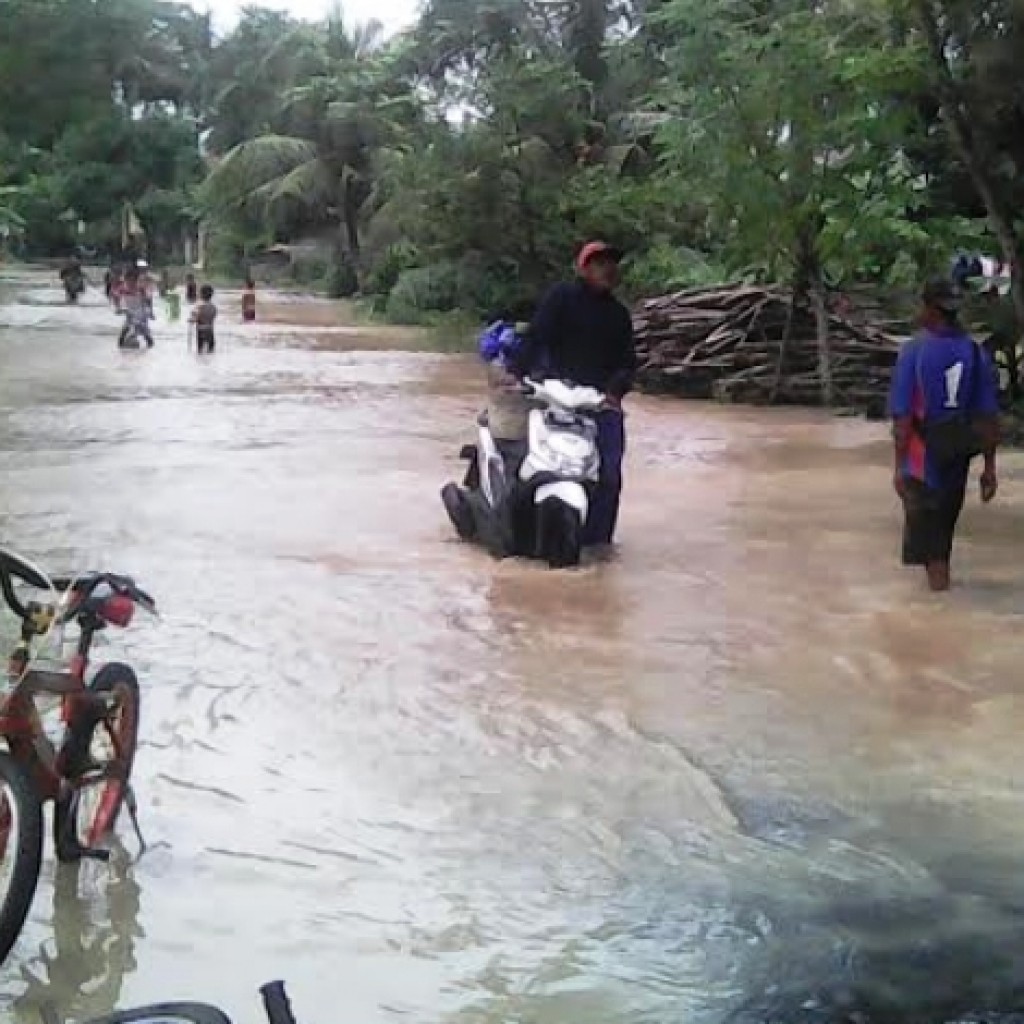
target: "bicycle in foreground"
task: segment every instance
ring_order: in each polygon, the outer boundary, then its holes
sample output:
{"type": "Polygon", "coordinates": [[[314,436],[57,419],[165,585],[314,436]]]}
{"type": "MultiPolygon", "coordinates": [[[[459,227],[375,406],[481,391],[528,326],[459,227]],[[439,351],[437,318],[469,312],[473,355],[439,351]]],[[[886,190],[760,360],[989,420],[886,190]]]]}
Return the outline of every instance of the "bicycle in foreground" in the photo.
{"type": "Polygon", "coordinates": [[[122,807],[127,806],[138,834],[134,798],[129,782],[138,739],[140,692],[132,667],[122,663],[107,663],[86,683],[93,638],[107,626],[127,627],[137,606],[155,614],[155,602],[128,577],[107,573],[89,573],[73,577],[53,578],[11,550],[0,548],[0,593],[21,622],[20,638],[9,657],[7,686],[0,702],[0,737],[8,749],[0,751],[0,961],[6,958],[21,932],[36,892],[43,850],[43,803],[54,800],[53,838],[56,855],[61,862],[109,858],[100,845],[113,830],[122,807]],[[38,642],[70,624],[78,627],[77,645],[67,670],[57,671],[32,667],[38,642]],[[59,700],[63,734],[55,745],[46,732],[37,702],[41,696],[59,700]],[[24,600],[18,590],[25,587],[46,594],[43,600],[24,600]]]}
{"type": "MultiPolygon", "coordinates": [[[[162,1003],[114,1013],[85,1023],[88,1024],[231,1024],[230,1019],[220,1010],[207,1004],[187,1003],[162,1003]]],[[[275,981],[263,985],[260,990],[268,1024],[297,1024],[290,1007],[283,982],[275,981]]],[[[44,1017],[43,1024],[48,1024],[44,1017]]]]}

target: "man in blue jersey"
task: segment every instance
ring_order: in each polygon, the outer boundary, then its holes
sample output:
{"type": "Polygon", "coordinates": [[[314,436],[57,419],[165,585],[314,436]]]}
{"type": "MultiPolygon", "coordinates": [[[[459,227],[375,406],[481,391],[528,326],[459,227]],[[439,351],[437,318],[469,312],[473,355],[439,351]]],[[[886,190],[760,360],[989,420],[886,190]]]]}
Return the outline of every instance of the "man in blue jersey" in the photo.
{"type": "Polygon", "coordinates": [[[998,405],[995,372],[989,355],[965,333],[959,322],[960,294],[952,282],[940,278],[927,283],[922,294],[921,333],[902,348],[894,371],[890,400],[894,428],[895,460],[894,486],[905,508],[903,563],[925,567],[929,585],[935,592],[950,588],[950,562],[954,532],[964,501],[971,459],[980,453],[985,461],[980,483],[982,501],[992,501],[998,486],[995,454],[999,438],[998,405]]]}

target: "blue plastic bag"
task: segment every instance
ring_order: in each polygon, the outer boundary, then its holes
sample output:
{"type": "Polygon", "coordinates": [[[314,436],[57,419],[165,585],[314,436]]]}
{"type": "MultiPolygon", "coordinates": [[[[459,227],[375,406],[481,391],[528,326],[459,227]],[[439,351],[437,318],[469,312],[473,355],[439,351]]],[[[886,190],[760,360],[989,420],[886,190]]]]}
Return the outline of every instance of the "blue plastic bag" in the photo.
{"type": "Polygon", "coordinates": [[[516,330],[514,325],[506,321],[499,320],[488,326],[480,336],[478,342],[479,353],[484,361],[489,363],[497,360],[504,362],[520,345],[521,339],[516,330]]]}

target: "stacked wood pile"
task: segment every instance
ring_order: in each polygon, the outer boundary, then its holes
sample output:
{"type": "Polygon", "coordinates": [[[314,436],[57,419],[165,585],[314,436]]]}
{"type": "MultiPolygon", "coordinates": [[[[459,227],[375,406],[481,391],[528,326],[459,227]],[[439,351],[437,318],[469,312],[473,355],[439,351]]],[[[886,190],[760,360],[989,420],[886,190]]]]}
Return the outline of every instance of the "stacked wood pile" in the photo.
{"type": "MultiPolygon", "coordinates": [[[[640,364],[639,381],[647,390],[755,404],[822,404],[823,394],[817,323],[811,304],[784,288],[742,284],[690,289],[643,301],[634,309],[633,320],[640,364]]],[[[869,323],[828,310],[828,365],[833,405],[870,412],[883,408],[899,344],[898,338],[869,323]]]]}

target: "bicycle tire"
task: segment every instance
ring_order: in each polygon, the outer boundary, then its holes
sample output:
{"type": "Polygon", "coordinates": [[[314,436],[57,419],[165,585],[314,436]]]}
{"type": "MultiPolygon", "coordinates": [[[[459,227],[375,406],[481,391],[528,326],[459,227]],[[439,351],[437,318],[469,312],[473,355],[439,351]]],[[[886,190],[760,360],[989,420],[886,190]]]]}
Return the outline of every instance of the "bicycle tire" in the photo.
{"type": "MultiPolygon", "coordinates": [[[[140,706],[140,690],[136,674],[130,666],[115,662],[104,666],[89,684],[89,690],[95,694],[115,693],[120,688],[126,695],[122,722],[119,727],[123,768],[122,777],[109,779],[97,784],[101,788],[94,820],[87,824],[86,834],[81,834],[82,796],[68,806],[58,803],[54,822],[60,850],[60,839],[69,835],[77,836],[82,845],[91,848],[96,847],[113,831],[122,807],[133,767],[138,741],[140,706]]],[[[89,744],[97,729],[104,728],[104,719],[92,726],[89,744]]]]}
{"type": "MultiPolygon", "coordinates": [[[[15,804],[18,827],[9,889],[0,908],[0,964],[5,960],[18,939],[34,899],[40,873],[43,845],[43,811],[42,804],[34,783],[25,770],[11,754],[0,750],[0,785],[9,793],[15,804]]],[[[8,834],[4,846],[4,858],[11,852],[7,846],[8,834]]]]}
{"type": "Polygon", "coordinates": [[[187,1003],[161,1003],[114,1013],[88,1021],[87,1024],[231,1024],[230,1019],[221,1011],[215,1007],[205,1004],[187,1003]]]}

